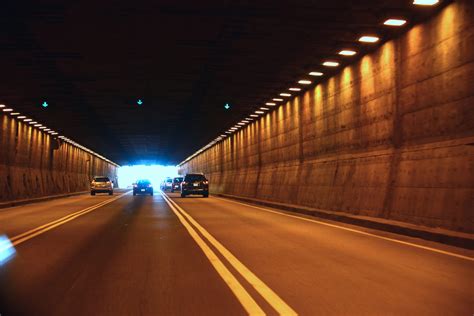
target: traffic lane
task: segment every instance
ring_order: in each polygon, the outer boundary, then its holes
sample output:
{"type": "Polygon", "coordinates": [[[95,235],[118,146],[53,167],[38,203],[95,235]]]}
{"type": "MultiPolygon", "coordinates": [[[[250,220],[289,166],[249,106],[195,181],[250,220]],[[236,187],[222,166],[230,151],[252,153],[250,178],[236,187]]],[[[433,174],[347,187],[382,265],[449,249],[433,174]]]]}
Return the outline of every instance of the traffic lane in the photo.
{"type": "Polygon", "coordinates": [[[259,210],[252,207],[216,198],[181,198],[174,194],[170,194],[176,202],[195,219],[298,312],[303,315],[316,313],[331,314],[471,314],[474,303],[472,296],[473,263],[466,260],[352,232],[259,210]]]}
{"type": "Polygon", "coordinates": [[[86,314],[103,315],[129,314],[198,315],[244,315],[244,310],[185,229],[160,196],[127,196],[23,243],[17,247],[17,255],[0,270],[0,288],[5,290],[2,294],[4,304],[9,305],[9,311],[1,315],[12,313],[43,315],[82,315],[86,314]]]}
{"type": "Polygon", "coordinates": [[[63,217],[75,212],[100,203],[115,197],[126,192],[126,190],[115,190],[114,197],[107,194],[99,194],[95,196],[91,196],[87,194],[56,199],[48,201],[0,209],[0,235],[4,234],[10,237],[20,234],[29,230],[63,217]]]}

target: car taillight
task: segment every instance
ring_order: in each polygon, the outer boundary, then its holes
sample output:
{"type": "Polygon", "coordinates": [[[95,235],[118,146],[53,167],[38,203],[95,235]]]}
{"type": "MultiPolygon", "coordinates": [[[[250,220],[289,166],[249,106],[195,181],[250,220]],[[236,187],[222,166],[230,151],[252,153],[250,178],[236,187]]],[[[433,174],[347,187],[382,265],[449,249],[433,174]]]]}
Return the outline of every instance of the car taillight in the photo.
{"type": "Polygon", "coordinates": [[[206,186],[209,182],[207,180],[202,182],[204,183],[202,184],[206,184],[206,186]]]}
{"type": "Polygon", "coordinates": [[[182,185],[186,185],[188,183],[183,181],[182,184],[182,185]]]}

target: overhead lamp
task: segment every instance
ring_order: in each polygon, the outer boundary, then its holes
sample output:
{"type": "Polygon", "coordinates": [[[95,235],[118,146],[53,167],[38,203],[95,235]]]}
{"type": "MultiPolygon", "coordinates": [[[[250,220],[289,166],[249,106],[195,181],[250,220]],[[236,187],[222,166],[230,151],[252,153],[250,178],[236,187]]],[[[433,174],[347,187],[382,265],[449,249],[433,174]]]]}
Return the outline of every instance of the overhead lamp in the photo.
{"type": "Polygon", "coordinates": [[[0,104],[0,108],[4,108],[6,106],[4,104],[0,104]]]}
{"type": "Polygon", "coordinates": [[[7,109],[3,109],[3,112],[11,112],[14,110],[10,108],[5,108],[7,109]]]}
{"type": "Polygon", "coordinates": [[[50,134],[54,135],[58,135],[58,133],[56,132],[54,132],[50,134]]]}
{"type": "Polygon", "coordinates": [[[324,66],[329,67],[335,67],[339,66],[339,62],[333,61],[325,61],[323,64],[324,66]]]}
{"type": "Polygon", "coordinates": [[[308,85],[312,83],[312,81],[308,80],[299,80],[298,82],[299,84],[308,85]]]}
{"type": "Polygon", "coordinates": [[[38,128],[43,130],[47,128],[46,126],[41,126],[43,127],[40,127],[38,128]]]}
{"type": "Polygon", "coordinates": [[[243,122],[241,122],[237,123],[237,124],[242,126],[247,124],[243,122]]]}
{"type": "Polygon", "coordinates": [[[227,135],[223,134],[221,134],[220,137],[227,137],[227,135]]]}
{"type": "Polygon", "coordinates": [[[402,19],[396,19],[390,18],[392,19],[387,19],[384,23],[384,25],[393,26],[402,26],[402,25],[406,24],[406,20],[402,19]]]}
{"type": "Polygon", "coordinates": [[[44,131],[47,132],[51,130],[49,128],[45,128],[44,131]]]}
{"type": "Polygon", "coordinates": [[[356,55],[356,52],[352,50],[342,50],[337,54],[345,56],[352,56],[356,55]]]}
{"type": "Polygon", "coordinates": [[[14,112],[9,114],[12,116],[17,116],[21,114],[18,112],[14,112]]]}
{"type": "Polygon", "coordinates": [[[359,39],[360,42],[370,43],[374,43],[379,41],[379,37],[375,36],[371,36],[367,35],[368,36],[361,36],[359,39]]]}
{"type": "Polygon", "coordinates": [[[31,125],[39,123],[35,121],[30,121],[29,124],[31,125]]]}
{"type": "Polygon", "coordinates": [[[301,88],[291,87],[293,88],[289,88],[290,91],[301,91],[301,88]]]}
{"type": "Polygon", "coordinates": [[[36,124],[33,126],[37,127],[41,127],[43,125],[41,124],[36,124]]]}
{"type": "Polygon", "coordinates": [[[249,116],[254,117],[259,117],[259,116],[255,114],[252,114],[249,116]]]}
{"type": "Polygon", "coordinates": [[[280,93],[279,95],[284,97],[288,97],[293,96],[289,93],[280,93]]]}
{"type": "Polygon", "coordinates": [[[415,5],[419,5],[430,6],[435,5],[439,3],[439,0],[414,0],[413,3],[415,5]]]}
{"type": "Polygon", "coordinates": [[[265,105],[272,106],[276,106],[276,103],[270,102],[268,102],[264,104],[267,104],[265,105]]]}
{"type": "Polygon", "coordinates": [[[18,116],[17,119],[22,119],[26,118],[26,116],[18,116]]]}
{"type": "Polygon", "coordinates": [[[243,119],[241,122],[249,123],[250,122],[246,119],[243,119]]]}
{"type": "Polygon", "coordinates": [[[231,134],[233,132],[229,131],[224,132],[227,134],[231,134]]]}
{"type": "Polygon", "coordinates": [[[26,119],[22,120],[25,122],[30,122],[33,120],[28,118],[26,119]]]}
{"type": "Polygon", "coordinates": [[[310,72],[309,75],[314,76],[323,76],[323,73],[322,72],[314,71],[312,72],[310,72]]]}
{"type": "Polygon", "coordinates": [[[283,99],[279,98],[274,98],[271,100],[279,102],[281,101],[285,101],[283,99]]]}

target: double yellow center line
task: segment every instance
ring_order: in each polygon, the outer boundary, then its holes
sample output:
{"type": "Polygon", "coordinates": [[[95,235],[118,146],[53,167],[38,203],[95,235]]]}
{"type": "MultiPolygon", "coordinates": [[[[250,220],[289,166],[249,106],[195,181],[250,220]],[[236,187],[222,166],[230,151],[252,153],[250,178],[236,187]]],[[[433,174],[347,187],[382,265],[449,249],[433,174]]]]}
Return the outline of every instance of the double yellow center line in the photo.
{"type": "Polygon", "coordinates": [[[206,241],[213,246],[242,277],[257,291],[278,314],[283,315],[296,315],[298,314],[271,289],[241,262],[228,250],[176,203],[162,192],[162,196],[183,225],[204,253],[215,269],[231,290],[242,305],[249,315],[265,315],[265,313],[261,308],[214,252],[209,246],[206,241]]]}
{"type": "Polygon", "coordinates": [[[46,232],[54,228],[64,224],[75,219],[80,216],[84,215],[97,209],[105,205],[113,202],[117,200],[130,193],[128,192],[107,200],[92,206],[70,214],[59,219],[48,223],[30,230],[23,233],[10,238],[11,246],[16,246],[28,240],[46,232]]]}

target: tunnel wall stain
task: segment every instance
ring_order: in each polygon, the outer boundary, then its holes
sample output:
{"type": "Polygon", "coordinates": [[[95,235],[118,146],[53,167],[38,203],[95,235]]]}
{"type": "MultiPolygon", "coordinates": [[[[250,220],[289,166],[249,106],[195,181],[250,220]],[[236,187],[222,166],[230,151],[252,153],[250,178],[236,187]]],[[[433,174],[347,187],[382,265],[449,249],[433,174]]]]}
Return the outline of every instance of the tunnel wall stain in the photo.
{"type": "Polygon", "coordinates": [[[368,216],[378,217],[472,233],[474,205],[474,7],[469,1],[459,1],[448,6],[429,21],[415,26],[395,40],[389,41],[354,64],[346,67],[338,74],[285,104],[221,142],[183,164],[179,172],[203,172],[209,177],[211,193],[222,193],[368,216]]]}
{"type": "Polygon", "coordinates": [[[68,143],[62,142],[43,132],[27,124],[0,113],[1,126],[0,135],[0,202],[5,202],[85,191],[89,190],[90,179],[96,175],[106,175],[113,179],[117,179],[115,166],[68,143]]]}

